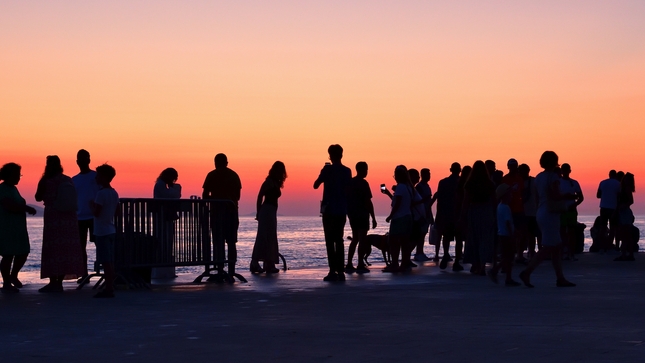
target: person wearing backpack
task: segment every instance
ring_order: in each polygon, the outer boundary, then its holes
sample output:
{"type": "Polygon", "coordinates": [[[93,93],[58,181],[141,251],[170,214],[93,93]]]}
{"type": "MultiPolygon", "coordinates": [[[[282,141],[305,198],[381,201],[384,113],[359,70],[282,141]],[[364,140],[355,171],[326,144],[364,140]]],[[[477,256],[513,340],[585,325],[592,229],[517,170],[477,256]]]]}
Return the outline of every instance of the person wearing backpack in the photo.
{"type": "Polygon", "coordinates": [[[77,193],[71,178],[63,174],[63,170],[59,156],[55,155],[47,156],[45,170],[39,182],[35,196],[36,201],[44,202],[44,220],[41,262],[41,278],[49,278],[51,282],[38,291],[45,293],[63,291],[63,279],[75,279],[87,272],[87,267],[84,263],[79,237],[77,214],[77,193]]]}

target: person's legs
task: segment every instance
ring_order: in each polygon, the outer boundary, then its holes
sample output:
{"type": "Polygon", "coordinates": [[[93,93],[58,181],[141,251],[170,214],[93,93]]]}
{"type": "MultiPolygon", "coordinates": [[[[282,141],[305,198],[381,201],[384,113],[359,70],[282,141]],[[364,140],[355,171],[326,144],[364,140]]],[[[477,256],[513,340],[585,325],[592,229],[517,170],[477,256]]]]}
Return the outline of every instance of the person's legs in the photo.
{"type": "Polygon", "coordinates": [[[12,263],[14,258],[14,255],[3,255],[0,261],[0,271],[3,281],[3,289],[7,289],[12,290],[12,286],[11,281],[12,281],[10,272],[12,263]]]}
{"type": "MultiPolygon", "coordinates": [[[[352,226],[352,238],[350,243],[348,247],[347,260],[346,269],[353,269],[353,258],[357,247],[363,235],[362,231],[352,226]]],[[[359,259],[357,264],[361,263],[359,255],[359,259]]],[[[351,219],[350,224],[351,226],[351,219]]]]}
{"type": "Polygon", "coordinates": [[[342,216],[334,216],[333,238],[334,246],[334,269],[336,273],[344,279],[344,229],[346,222],[346,218],[343,214],[342,216]]]}
{"type": "MultiPolygon", "coordinates": [[[[91,233],[91,224],[94,220],[79,220],[78,223],[79,234],[79,238],[81,246],[81,251],[83,258],[84,266],[88,266],[86,247],[87,249],[87,241],[88,237],[91,233]]],[[[87,271],[86,271],[81,278],[88,276],[87,271]]]]}
{"type": "Polygon", "coordinates": [[[14,256],[13,263],[10,276],[11,276],[11,281],[14,285],[15,286],[19,288],[22,287],[22,283],[18,280],[18,275],[20,271],[26,262],[27,258],[28,258],[28,254],[24,254],[22,255],[18,255],[14,256]]]}
{"type": "Polygon", "coordinates": [[[330,214],[323,214],[322,219],[326,250],[327,254],[329,270],[329,274],[332,275],[334,274],[334,258],[335,254],[333,236],[332,238],[333,232],[333,221],[330,214]]]}
{"type": "Polygon", "coordinates": [[[104,290],[93,296],[99,298],[107,298],[114,297],[114,285],[116,277],[114,262],[115,246],[116,235],[114,234],[103,236],[96,236],[96,243],[97,260],[103,267],[104,272],[105,284],[104,290]]]}

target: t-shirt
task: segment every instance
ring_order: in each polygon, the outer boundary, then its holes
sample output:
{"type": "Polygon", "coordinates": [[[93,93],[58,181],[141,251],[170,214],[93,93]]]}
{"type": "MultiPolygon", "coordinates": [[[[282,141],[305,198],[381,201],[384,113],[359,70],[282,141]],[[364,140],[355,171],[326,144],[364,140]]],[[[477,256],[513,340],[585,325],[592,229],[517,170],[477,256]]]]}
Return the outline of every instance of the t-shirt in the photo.
{"type": "Polygon", "coordinates": [[[420,182],[414,187],[422,199],[427,198],[423,203],[424,208],[425,212],[425,216],[430,219],[432,219],[430,216],[432,215],[431,206],[431,202],[432,192],[430,186],[425,182],[420,182]]]}
{"type": "Polygon", "coordinates": [[[322,169],[318,178],[324,185],[321,212],[333,215],[347,215],[347,196],[348,188],[352,178],[350,169],[342,164],[327,164],[322,169]]]}
{"type": "Polygon", "coordinates": [[[101,206],[101,210],[99,215],[94,217],[94,236],[104,236],[116,233],[114,222],[114,217],[119,201],[119,196],[115,189],[111,188],[103,188],[98,191],[94,203],[101,206]]]}
{"type": "Polygon", "coordinates": [[[208,173],[204,182],[203,187],[205,193],[209,199],[221,199],[233,201],[236,205],[240,198],[241,190],[242,187],[240,179],[237,173],[226,167],[217,169],[216,169],[208,173]]]}
{"type": "MultiPolygon", "coordinates": [[[[568,179],[560,178],[560,193],[564,195],[567,194],[575,194],[580,195],[582,192],[579,183],[575,180],[570,178],[568,179]]],[[[566,200],[564,203],[567,208],[568,208],[577,202],[574,200],[566,200]]]]}
{"type": "Polygon", "coordinates": [[[524,208],[524,212],[526,216],[532,217],[536,217],[537,207],[537,190],[535,181],[535,177],[530,176],[529,179],[524,182],[524,190],[523,194],[524,208]]]}
{"type": "Polygon", "coordinates": [[[370,211],[369,204],[373,196],[370,189],[369,183],[363,178],[357,177],[352,178],[349,185],[348,196],[348,215],[352,216],[361,217],[369,216],[370,211]]]}
{"type": "Polygon", "coordinates": [[[395,188],[394,193],[391,204],[393,207],[398,197],[401,199],[399,207],[392,216],[392,219],[396,219],[407,215],[411,215],[411,203],[413,195],[413,188],[405,184],[398,183],[395,188]]]}
{"type": "Polygon", "coordinates": [[[617,208],[618,198],[620,191],[620,183],[618,180],[610,178],[602,181],[599,186],[599,192],[601,193],[600,204],[600,208],[615,209],[617,208]]]}
{"type": "Polygon", "coordinates": [[[177,199],[181,198],[181,184],[175,184],[169,189],[167,185],[163,180],[157,180],[154,187],[153,192],[153,198],[177,199]]]}
{"type": "Polygon", "coordinates": [[[458,201],[457,200],[458,196],[457,192],[459,180],[459,176],[455,175],[452,175],[439,181],[437,191],[435,195],[437,203],[437,216],[436,220],[438,224],[448,223],[453,223],[456,218],[457,205],[458,201]]]}
{"type": "Polygon", "coordinates": [[[89,220],[93,218],[93,215],[90,208],[90,201],[93,201],[99,189],[99,186],[96,182],[96,171],[90,170],[89,172],[84,174],[80,173],[71,178],[77,193],[77,201],[78,205],[77,216],[78,220],[89,220]]]}
{"type": "Polygon", "coordinates": [[[508,204],[499,203],[497,207],[497,218],[498,236],[512,236],[514,232],[514,227],[511,208],[508,204]],[[510,230],[507,228],[509,223],[511,228],[510,230]]]}
{"type": "Polygon", "coordinates": [[[524,213],[524,204],[522,198],[523,193],[524,189],[524,179],[517,173],[511,174],[509,173],[502,178],[502,183],[509,185],[511,188],[511,199],[509,205],[513,213],[524,213]]]}

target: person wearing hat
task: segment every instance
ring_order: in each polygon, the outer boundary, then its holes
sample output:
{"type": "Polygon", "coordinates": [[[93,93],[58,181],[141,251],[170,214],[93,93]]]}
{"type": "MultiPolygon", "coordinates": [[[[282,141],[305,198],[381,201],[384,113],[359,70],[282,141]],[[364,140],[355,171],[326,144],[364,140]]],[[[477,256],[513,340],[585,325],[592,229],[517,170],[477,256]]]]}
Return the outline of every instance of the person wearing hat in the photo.
{"type": "Polygon", "coordinates": [[[498,241],[501,247],[502,257],[501,263],[495,264],[488,274],[493,282],[498,283],[497,276],[500,268],[503,268],[506,274],[505,286],[511,287],[520,286],[520,283],[512,279],[512,272],[513,258],[515,254],[515,241],[513,237],[515,232],[511,207],[509,205],[512,199],[512,194],[513,188],[507,184],[503,183],[496,188],[496,197],[499,202],[497,209],[497,219],[498,241]]]}

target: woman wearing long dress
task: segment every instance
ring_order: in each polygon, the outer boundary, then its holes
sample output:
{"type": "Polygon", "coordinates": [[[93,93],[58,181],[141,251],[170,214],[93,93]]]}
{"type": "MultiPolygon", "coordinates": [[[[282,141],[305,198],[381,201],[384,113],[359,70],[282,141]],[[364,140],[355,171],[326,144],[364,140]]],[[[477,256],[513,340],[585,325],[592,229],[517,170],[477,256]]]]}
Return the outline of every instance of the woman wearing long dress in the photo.
{"type": "Polygon", "coordinates": [[[0,256],[2,256],[0,263],[0,271],[2,276],[3,282],[2,292],[16,293],[23,285],[18,278],[18,273],[25,263],[30,250],[29,238],[27,230],[26,213],[33,215],[37,213],[33,207],[27,206],[25,200],[21,196],[16,187],[20,180],[21,167],[17,164],[13,163],[7,163],[0,170],[0,212],[0,256]]]}
{"type": "MultiPolygon", "coordinates": [[[[177,210],[175,205],[166,203],[161,209],[161,213],[154,217],[154,232],[160,242],[161,253],[164,263],[174,262],[174,253],[173,249],[175,241],[175,222],[177,219],[177,210]]],[[[153,190],[153,199],[180,199],[182,189],[181,185],[177,183],[178,177],[178,173],[176,169],[172,168],[166,168],[160,174],[155,183],[153,190]]],[[[161,267],[153,268],[151,277],[154,279],[175,278],[175,267],[170,266],[168,267],[161,267]]]]}
{"type": "Polygon", "coordinates": [[[267,177],[263,183],[258,194],[257,203],[257,211],[256,218],[258,222],[258,228],[250,265],[250,271],[253,273],[259,273],[266,272],[267,274],[280,272],[275,266],[279,261],[279,253],[277,235],[277,218],[278,200],[281,195],[281,189],[287,176],[285,166],[281,161],[276,161],[271,168],[267,177]],[[260,260],[264,263],[263,267],[259,265],[260,260]]]}
{"type": "Polygon", "coordinates": [[[560,216],[562,208],[559,207],[562,201],[576,199],[575,195],[561,195],[559,186],[560,180],[559,175],[555,172],[558,165],[558,157],[556,153],[552,151],[545,151],[540,158],[540,165],[544,170],[535,177],[535,181],[538,206],[536,217],[537,223],[542,236],[542,247],[531,259],[526,269],[519,274],[519,277],[527,287],[534,287],[530,282],[530,275],[546,257],[550,257],[556,274],[556,286],[561,287],[571,287],[576,285],[566,280],[563,274],[561,260],[562,243],[560,231],[560,216]]]}
{"type": "Polygon", "coordinates": [[[81,245],[79,238],[76,208],[76,192],[71,178],[63,174],[63,169],[58,156],[48,156],[44,173],[38,184],[35,199],[44,202],[44,223],[42,247],[41,272],[41,278],[50,278],[50,283],[38,291],[41,292],[59,292],[63,291],[62,283],[64,279],[75,279],[87,272],[87,268],[84,264],[81,245]]]}
{"type": "Polygon", "coordinates": [[[485,266],[487,262],[492,262],[495,251],[495,201],[494,197],[495,189],[494,183],[491,180],[483,161],[479,160],[473,164],[472,170],[464,186],[464,195],[463,206],[461,212],[461,219],[466,221],[467,228],[464,258],[464,263],[471,263],[471,273],[479,275],[485,276],[485,266]]]}

